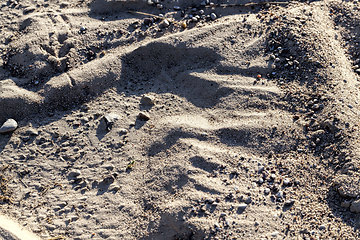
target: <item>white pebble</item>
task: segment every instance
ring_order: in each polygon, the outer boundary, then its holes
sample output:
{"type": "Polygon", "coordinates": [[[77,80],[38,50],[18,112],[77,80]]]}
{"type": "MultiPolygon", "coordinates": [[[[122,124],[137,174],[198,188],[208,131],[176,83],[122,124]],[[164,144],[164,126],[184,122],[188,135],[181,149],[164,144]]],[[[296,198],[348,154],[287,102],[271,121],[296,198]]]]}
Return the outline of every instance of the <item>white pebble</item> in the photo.
{"type": "Polygon", "coordinates": [[[17,122],[13,119],[9,119],[1,126],[0,131],[0,133],[6,133],[14,131],[18,126],[17,122]]]}
{"type": "Polygon", "coordinates": [[[211,13],[210,16],[213,21],[217,19],[217,15],[215,13],[211,13]]]}

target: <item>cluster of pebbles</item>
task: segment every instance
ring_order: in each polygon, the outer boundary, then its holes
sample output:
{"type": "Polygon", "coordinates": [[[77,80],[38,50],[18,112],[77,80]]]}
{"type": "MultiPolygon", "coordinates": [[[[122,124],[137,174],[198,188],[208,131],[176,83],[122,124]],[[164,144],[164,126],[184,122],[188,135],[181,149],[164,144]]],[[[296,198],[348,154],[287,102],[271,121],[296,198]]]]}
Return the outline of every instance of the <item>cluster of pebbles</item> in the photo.
{"type": "MultiPolygon", "coordinates": [[[[194,4],[189,7],[182,7],[175,5],[170,8],[165,5],[162,1],[158,0],[147,0],[148,5],[153,6],[162,11],[157,17],[146,18],[143,20],[143,24],[149,27],[155,23],[160,22],[160,27],[165,28],[170,26],[171,22],[166,16],[166,10],[168,9],[169,11],[173,10],[177,13],[180,13],[180,18],[174,21],[175,25],[176,24],[180,23],[181,27],[186,28],[188,27],[190,23],[196,24],[197,22],[204,21],[213,21],[218,18],[217,14],[213,11],[215,4],[209,1],[203,1],[199,4],[195,5],[194,4]],[[213,8],[209,11],[206,9],[211,7],[213,8]]],[[[177,14],[175,14],[174,18],[178,18],[177,14]]]]}

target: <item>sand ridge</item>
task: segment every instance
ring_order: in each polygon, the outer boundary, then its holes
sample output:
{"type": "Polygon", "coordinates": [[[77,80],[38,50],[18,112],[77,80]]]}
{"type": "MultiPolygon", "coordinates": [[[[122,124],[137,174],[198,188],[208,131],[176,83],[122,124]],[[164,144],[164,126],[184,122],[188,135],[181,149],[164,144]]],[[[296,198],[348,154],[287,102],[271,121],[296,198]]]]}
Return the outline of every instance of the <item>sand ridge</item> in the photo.
{"type": "MultiPolygon", "coordinates": [[[[221,7],[200,1],[160,1],[149,4],[145,1],[96,0],[64,2],[59,1],[26,0],[21,2],[9,1],[0,5],[1,34],[0,105],[0,123],[11,117],[20,124],[17,130],[0,136],[0,187],[1,213],[10,216],[42,239],[344,239],[357,239],[359,215],[358,136],[358,40],[360,21],[357,1],[303,1],[221,7]],[[139,11],[156,15],[161,14],[170,20],[133,13],[139,11]],[[186,30],[175,22],[187,22],[186,30]]],[[[241,5],[247,1],[225,1],[241,5]]],[[[214,4],[225,4],[219,0],[214,4]]]]}

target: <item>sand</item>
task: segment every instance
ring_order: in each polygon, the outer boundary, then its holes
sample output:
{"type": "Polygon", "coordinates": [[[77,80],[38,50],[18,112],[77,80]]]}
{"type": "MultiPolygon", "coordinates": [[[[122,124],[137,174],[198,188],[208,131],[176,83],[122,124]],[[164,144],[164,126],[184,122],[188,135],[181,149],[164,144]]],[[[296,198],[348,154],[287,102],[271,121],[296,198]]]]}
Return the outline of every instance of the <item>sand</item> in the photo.
{"type": "MultiPolygon", "coordinates": [[[[214,5],[200,5],[201,1],[160,1],[151,5],[144,1],[98,0],[89,1],[25,0],[0,3],[0,124],[11,118],[18,122],[16,131],[0,135],[0,213],[18,222],[18,229],[23,228],[42,239],[357,239],[359,235],[360,192],[359,183],[359,92],[360,56],[359,47],[360,19],[359,2],[341,0],[280,2],[214,1],[214,5]]],[[[5,228],[6,221],[0,220],[0,238],[5,239],[33,239],[5,228]]]]}

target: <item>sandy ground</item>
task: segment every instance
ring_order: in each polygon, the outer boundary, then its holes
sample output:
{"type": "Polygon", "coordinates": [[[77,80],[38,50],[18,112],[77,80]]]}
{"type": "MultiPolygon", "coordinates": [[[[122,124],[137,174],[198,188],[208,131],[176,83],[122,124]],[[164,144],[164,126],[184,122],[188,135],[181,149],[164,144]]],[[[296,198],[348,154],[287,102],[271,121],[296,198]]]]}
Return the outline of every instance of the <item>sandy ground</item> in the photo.
{"type": "MultiPolygon", "coordinates": [[[[213,1],[213,5],[196,1],[160,1],[152,4],[142,1],[98,0],[65,1],[51,0],[10,0],[0,3],[0,124],[12,117],[19,125],[15,131],[0,135],[0,212],[43,239],[314,239],[358,239],[360,219],[359,134],[360,14],[359,1],[343,0],[277,2],[213,1]]],[[[0,239],[19,239],[4,226],[7,222],[0,219],[0,239]]]]}

